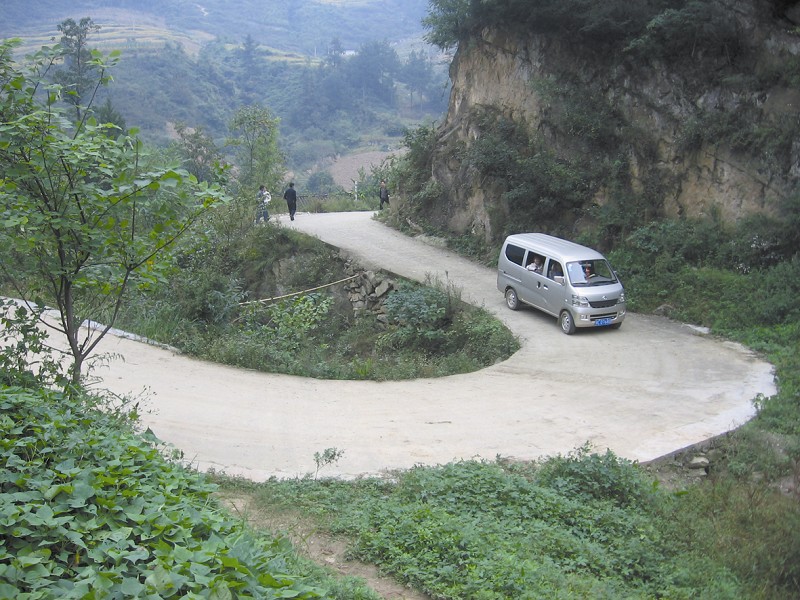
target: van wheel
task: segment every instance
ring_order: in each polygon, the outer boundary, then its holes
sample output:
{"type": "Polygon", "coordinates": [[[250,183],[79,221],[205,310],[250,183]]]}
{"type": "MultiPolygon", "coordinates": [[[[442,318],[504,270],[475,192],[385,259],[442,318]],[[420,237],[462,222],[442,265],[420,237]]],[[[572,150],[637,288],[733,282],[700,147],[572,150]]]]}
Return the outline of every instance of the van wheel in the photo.
{"type": "Polygon", "coordinates": [[[519,300],[516,291],[510,287],[506,289],[505,296],[506,303],[509,309],[516,311],[519,307],[519,300]]]}
{"type": "Polygon", "coordinates": [[[561,312],[559,317],[559,321],[561,328],[564,333],[568,335],[572,335],[576,330],[574,322],[570,312],[567,309],[561,312]]]}

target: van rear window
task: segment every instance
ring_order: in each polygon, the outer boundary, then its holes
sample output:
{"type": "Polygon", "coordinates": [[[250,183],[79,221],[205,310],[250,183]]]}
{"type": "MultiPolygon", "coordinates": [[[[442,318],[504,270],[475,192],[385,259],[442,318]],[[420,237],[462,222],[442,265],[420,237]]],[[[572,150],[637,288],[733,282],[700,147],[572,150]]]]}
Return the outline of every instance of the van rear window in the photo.
{"type": "Polygon", "coordinates": [[[525,249],[523,248],[509,243],[506,245],[505,254],[508,259],[512,262],[521,266],[522,266],[525,252],[525,249]]]}

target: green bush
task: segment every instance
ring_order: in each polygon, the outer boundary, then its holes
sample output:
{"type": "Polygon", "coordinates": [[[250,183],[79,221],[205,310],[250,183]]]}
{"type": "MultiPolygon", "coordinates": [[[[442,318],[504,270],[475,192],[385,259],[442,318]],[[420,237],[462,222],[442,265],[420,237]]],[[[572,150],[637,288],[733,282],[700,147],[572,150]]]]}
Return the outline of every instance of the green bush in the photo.
{"type": "Polygon", "coordinates": [[[118,324],[128,329],[173,346],[191,355],[240,367],[321,378],[389,380],[441,376],[478,370],[511,355],[519,346],[508,330],[487,314],[462,303],[458,291],[432,282],[428,287],[408,284],[397,294],[391,294],[387,304],[388,328],[371,318],[355,318],[341,288],[264,304],[252,302],[345,279],[345,266],[334,251],[310,237],[273,225],[251,227],[244,235],[229,244],[214,244],[213,230],[207,238],[197,238],[181,248],[166,288],[129,296],[118,324]]]}
{"type": "Polygon", "coordinates": [[[556,456],[545,461],[535,479],[542,485],[553,488],[563,495],[591,500],[608,500],[622,507],[640,506],[650,497],[652,486],[633,465],[631,461],[618,457],[608,449],[604,454],[593,453],[588,444],[566,456],[556,456]]]}
{"type": "Polygon", "coordinates": [[[210,495],[215,488],[199,476],[164,458],[152,435],[146,441],[123,429],[110,415],[89,410],[57,393],[0,387],[0,454],[5,467],[0,474],[0,577],[0,597],[13,598],[219,597],[306,598],[323,596],[322,590],[303,583],[303,577],[290,571],[291,548],[285,540],[256,538],[216,507],[210,495]]]}
{"type": "Polygon", "coordinates": [[[445,339],[445,327],[452,314],[447,293],[434,288],[410,286],[398,289],[389,295],[384,304],[389,323],[394,326],[380,338],[380,345],[389,348],[408,347],[435,352],[445,339]]]}

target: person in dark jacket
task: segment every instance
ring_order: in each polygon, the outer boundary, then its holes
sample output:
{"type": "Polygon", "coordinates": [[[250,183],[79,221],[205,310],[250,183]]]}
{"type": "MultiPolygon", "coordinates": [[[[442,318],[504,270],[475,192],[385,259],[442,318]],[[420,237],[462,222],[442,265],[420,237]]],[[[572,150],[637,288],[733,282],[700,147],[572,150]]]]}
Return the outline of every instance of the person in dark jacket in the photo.
{"type": "Polygon", "coordinates": [[[389,194],[388,189],[384,180],[381,180],[380,185],[379,194],[379,198],[380,202],[379,207],[382,210],[384,203],[389,207],[389,194]]]}
{"type": "Polygon", "coordinates": [[[293,222],[295,216],[297,203],[297,196],[296,191],[294,188],[294,183],[290,182],[288,187],[285,192],[283,197],[287,202],[290,218],[293,222]]]}

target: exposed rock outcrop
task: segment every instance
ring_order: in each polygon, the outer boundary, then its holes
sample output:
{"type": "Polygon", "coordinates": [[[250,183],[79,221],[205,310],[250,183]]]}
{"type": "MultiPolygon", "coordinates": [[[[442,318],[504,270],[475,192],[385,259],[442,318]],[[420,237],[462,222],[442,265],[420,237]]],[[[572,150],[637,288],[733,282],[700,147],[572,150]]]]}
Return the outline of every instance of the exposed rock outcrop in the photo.
{"type": "MultiPolygon", "coordinates": [[[[771,5],[760,0],[724,0],[725,8],[733,13],[743,52],[748,57],[731,70],[731,78],[747,79],[748,84],[727,85],[722,81],[704,81],[702,69],[728,68],[727,57],[696,57],[697,68],[689,73],[687,65],[663,64],[655,60],[634,60],[622,53],[612,59],[562,37],[542,35],[520,36],[490,28],[460,45],[451,67],[452,87],[447,117],[437,131],[437,146],[432,163],[432,177],[446,192],[428,214],[438,225],[458,234],[470,233],[493,240],[510,221],[509,208],[501,199],[507,189],[505,181],[482,175],[462,160],[472,145],[485,134],[480,115],[487,107],[520,126],[559,155],[569,157],[587,150],[577,133],[569,131],[553,117],[560,110],[551,98],[537,90],[537,81],[568,82],[610,108],[620,117],[615,131],[632,193],[647,195],[660,216],[716,216],[730,222],[752,213],[778,214],[781,201],[796,190],[800,176],[800,139],[782,146],[779,155],[763,155],[725,140],[710,139],[708,130],[696,131],[698,143],[687,142],[692,123],[704,127],[698,115],[739,115],[766,137],[788,125],[796,128],[800,114],[800,90],[769,74],[800,58],[800,37],[789,19],[800,20],[800,4],[776,16],[771,5]]],[[[611,192],[602,186],[594,190],[589,204],[604,205],[611,192]]]]}

